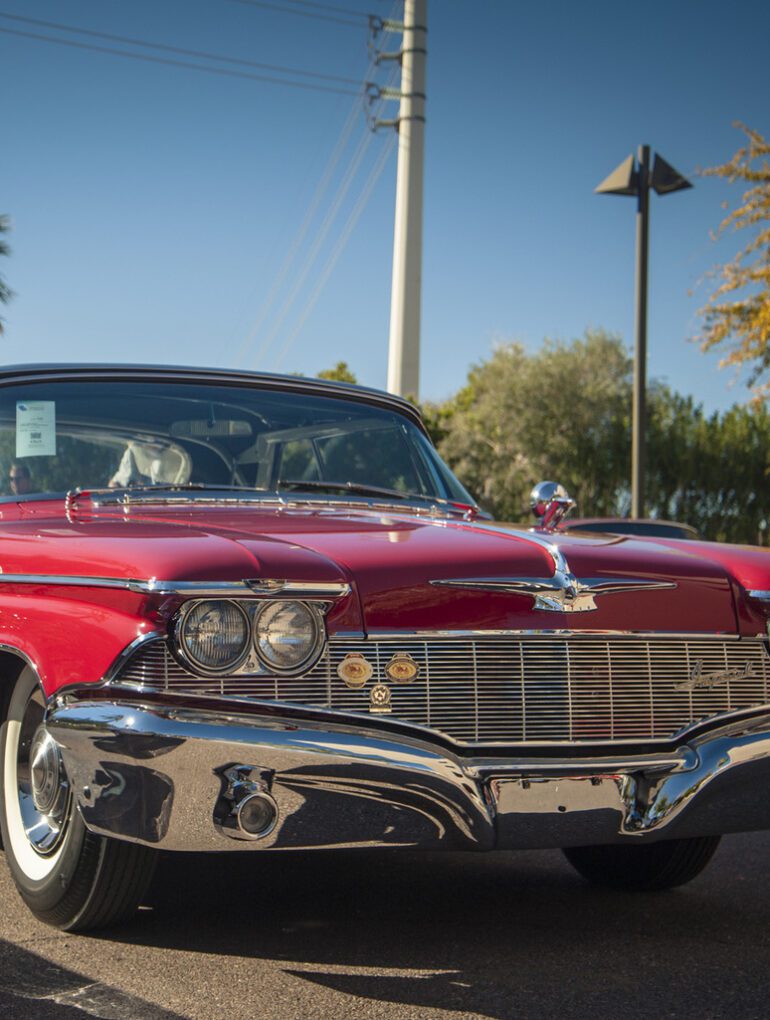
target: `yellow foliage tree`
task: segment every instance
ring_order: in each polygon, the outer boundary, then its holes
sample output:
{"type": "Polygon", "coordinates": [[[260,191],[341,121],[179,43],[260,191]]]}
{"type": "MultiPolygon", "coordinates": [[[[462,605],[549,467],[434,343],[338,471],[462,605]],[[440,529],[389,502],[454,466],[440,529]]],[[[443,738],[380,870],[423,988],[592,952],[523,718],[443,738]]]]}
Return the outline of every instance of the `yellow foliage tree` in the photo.
{"type": "Polygon", "coordinates": [[[733,209],[720,224],[715,236],[719,237],[729,231],[750,230],[753,236],[741,251],[729,262],[720,267],[717,273],[720,283],[701,312],[704,322],[702,334],[699,338],[703,351],[719,346],[727,351],[720,365],[747,366],[749,370],[749,385],[753,386],[757,400],[770,398],[770,381],[766,377],[770,364],[770,165],[767,158],[770,154],[770,145],[761,134],[741,123],[735,123],[746,135],[747,143],[726,163],[703,171],[704,175],[722,177],[731,183],[742,182],[748,185],[737,208],[733,209]]]}

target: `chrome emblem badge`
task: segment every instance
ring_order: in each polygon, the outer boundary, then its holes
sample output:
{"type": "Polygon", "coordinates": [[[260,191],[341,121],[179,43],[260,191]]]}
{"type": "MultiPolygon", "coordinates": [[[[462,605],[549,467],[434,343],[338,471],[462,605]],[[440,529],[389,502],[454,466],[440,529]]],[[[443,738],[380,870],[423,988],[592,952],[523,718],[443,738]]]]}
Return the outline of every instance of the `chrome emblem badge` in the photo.
{"type": "Polygon", "coordinates": [[[681,682],[673,687],[677,691],[693,691],[697,689],[709,688],[735,681],[754,678],[755,675],[752,662],[746,662],[742,669],[735,668],[709,673],[703,673],[703,660],[697,660],[691,671],[687,680],[681,682]]]}
{"type": "Polygon", "coordinates": [[[549,612],[569,613],[594,611],[598,608],[595,601],[597,597],[622,593],[677,588],[676,582],[629,578],[595,578],[579,579],[567,570],[557,570],[551,578],[472,578],[431,580],[431,584],[436,585],[526,595],[533,599],[532,609],[549,612]]]}
{"type": "Polygon", "coordinates": [[[337,667],[337,673],[349,689],[361,689],[373,675],[373,667],[361,653],[348,653],[337,667]]]}
{"type": "Polygon", "coordinates": [[[380,683],[376,683],[371,689],[370,694],[369,709],[370,713],[379,714],[384,714],[391,713],[392,709],[391,704],[391,693],[390,689],[387,685],[380,683]]]}
{"type": "Polygon", "coordinates": [[[417,677],[419,670],[419,666],[409,653],[397,653],[391,659],[385,667],[385,672],[389,679],[396,683],[400,683],[405,684],[410,683],[417,677]]]}
{"type": "MultiPolygon", "coordinates": [[[[503,576],[433,579],[429,584],[529,596],[532,600],[532,609],[537,611],[565,613],[597,611],[596,598],[625,593],[634,593],[677,588],[677,582],[662,579],[631,577],[603,577],[579,578],[573,574],[565,556],[556,543],[539,535],[531,534],[519,537],[541,548],[551,560],[554,573],[549,577],[507,577],[503,576]]],[[[477,525],[477,529],[510,536],[511,532],[493,526],[477,525]]]]}

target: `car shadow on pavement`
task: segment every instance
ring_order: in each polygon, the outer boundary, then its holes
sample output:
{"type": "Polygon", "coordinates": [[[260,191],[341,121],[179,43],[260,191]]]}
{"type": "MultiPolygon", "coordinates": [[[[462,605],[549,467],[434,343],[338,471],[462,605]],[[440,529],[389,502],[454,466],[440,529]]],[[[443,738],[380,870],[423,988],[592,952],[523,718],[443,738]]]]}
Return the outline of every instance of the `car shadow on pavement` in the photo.
{"type": "Polygon", "coordinates": [[[711,989],[742,1016],[763,1016],[768,996],[764,965],[770,945],[770,894],[743,878],[743,865],[761,869],[763,865],[748,858],[770,851],[770,834],[725,839],[709,870],[685,888],[666,893],[636,894],[592,889],[574,874],[558,852],[470,854],[348,851],[280,854],[180,855],[164,857],[143,922],[108,934],[111,940],[211,954],[278,961],[285,973],[355,997],[497,1018],[605,1015],[614,995],[628,1017],[689,1010],[711,989]],[[747,968],[756,976],[747,983],[747,968]]]}
{"type": "Polygon", "coordinates": [[[81,974],[62,967],[18,945],[0,939],[0,1018],[33,1017],[37,1020],[64,1020],[69,1017],[82,1019],[84,1014],[99,1017],[108,1017],[112,1020],[183,1020],[179,1015],[99,982],[95,982],[81,974]]]}

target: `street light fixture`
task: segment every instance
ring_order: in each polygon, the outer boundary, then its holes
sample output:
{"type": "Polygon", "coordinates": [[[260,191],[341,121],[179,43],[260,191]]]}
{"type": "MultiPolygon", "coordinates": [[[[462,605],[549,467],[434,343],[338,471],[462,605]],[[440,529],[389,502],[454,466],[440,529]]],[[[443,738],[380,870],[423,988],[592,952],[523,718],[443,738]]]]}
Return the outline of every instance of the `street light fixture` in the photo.
{"type": "Polygon", "coordinates": [[[632,426],[632,517],[644,517],[645,466],[647,310],[649,225],[649,191],[651,187],[661,196],[692,187],[691,183],[656,152],[651,166],[651,149],[649,145],[640,145],[636,159],[630,155],[595,189],[596,193],[637,197],[636,240],[636,337],[634,357],[634,376],[632,426]]]}

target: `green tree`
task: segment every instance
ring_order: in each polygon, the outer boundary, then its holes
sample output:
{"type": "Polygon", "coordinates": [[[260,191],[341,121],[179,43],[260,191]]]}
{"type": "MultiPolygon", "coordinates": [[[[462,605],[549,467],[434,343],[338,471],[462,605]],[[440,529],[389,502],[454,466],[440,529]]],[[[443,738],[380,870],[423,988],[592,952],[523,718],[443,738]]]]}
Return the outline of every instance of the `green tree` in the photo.
{"type": "Polygon", "coordinates": [[[427,420],[441,453],[483,505],[498,518],[516,520],[526,518],[530,487],[546,477],[563,483],[587,514],[616,514],[625,508],[629,470],[628,410],[630,406],[631,362],[620,338],[595,329],[569,344],[547,341],[541,351],[531,356],[516,342],[498,347],[488,360],[472,367],[465,388],[445,405],[427,407],[427,420]]]}
{"type": "MultiPolygon", "coordinates": [[[[10,247],[4,239],[2,235],[6,233],[10,230],[10,222],[8,216],[0,215],[0,256],[6,256],[10,255],[10,247]]],[[[11,298],[13,294],[0,273],[0,303],[7,304],[11,298]]],[[[3,320],[0,316],[0,335],[3,331],[3,320]]]]}
{"type": "Polygon", "coordinates": [[[716,275],[720,281],[701,313],[704,321],[703,332],[699,338],[704,351],[717,347],[726,351],[721,364],[749,367],[749,385],[754,386],[757,400],[770,395],[770,381],[766,378],[770,367],[770,162],[770,143],[756,131],[738,123],[748,142],[726,163],[703,171],[704,175],[720,177],[732,183],[741,182],[748,186],[739,203],[722,221],[716,233],[716,238],[730,231],[743,231],[750,236],[743,249],[729,262],[718,268],[716,275]]]}
{"type": "Polygon", "coordinates": [[[770,466],[770,415],[764,406],[735,406],[724,413],[707,416],[691,397],[684,397],[661,386],[655,386],[648,402],[648,504],[654,516],[684,521],[694,526],[707,538],[719,541],[766,544],[770,466]]]}
{"type": "Polygon", "coordinates": [[[324,370],[319,372],[317,377],[323,379],[340,382],[356,384],[358,382],[357,378],[345,361],[338,361],[333,368],[324,370]]]}
{"type": "MultiPolygon", "coordinates": [[[[488,360],[472,367],[466,386],[451,400],[423,407],[425,421],[442,455],[482,504],[499,519],[528,520],[528,493],[535,482],[547,478],[562,482],[578,502],[578,513],[585,516],[626,515],[630,509],[630,442],[631,364],[622,341],[601,331],[592,331],[570,344],[548,343],[537,353],[529,356],[518,343],[499,347],[488,360]]],[[[649,516],[683,521],[696,527],[707,538],[720,541],[767,544],[770,461],[770,411],[763,406],[736,406],[724,413],[705,414],[701,405],[653,380],[649,385],[648,406],[646,502],[649,516]]]]}

